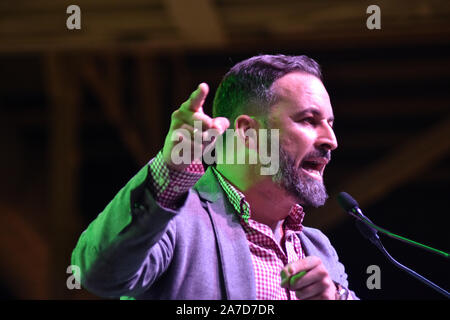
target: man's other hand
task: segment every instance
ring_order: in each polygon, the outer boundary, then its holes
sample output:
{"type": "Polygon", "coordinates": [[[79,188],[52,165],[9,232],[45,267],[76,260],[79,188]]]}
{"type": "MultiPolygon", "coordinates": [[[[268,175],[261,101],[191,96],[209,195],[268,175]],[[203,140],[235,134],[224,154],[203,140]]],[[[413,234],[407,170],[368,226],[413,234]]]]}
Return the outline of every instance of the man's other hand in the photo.
{"type": "Polygon", "coordinates": [[[320,259],[314,256],[310,256],[296,261],[285,266],[281,273],[281,286],[290,290],[296,292],[297,298],[304,300],[334,300],[336,295],[336,286],[329,276],[328,272],[320,259]]]}

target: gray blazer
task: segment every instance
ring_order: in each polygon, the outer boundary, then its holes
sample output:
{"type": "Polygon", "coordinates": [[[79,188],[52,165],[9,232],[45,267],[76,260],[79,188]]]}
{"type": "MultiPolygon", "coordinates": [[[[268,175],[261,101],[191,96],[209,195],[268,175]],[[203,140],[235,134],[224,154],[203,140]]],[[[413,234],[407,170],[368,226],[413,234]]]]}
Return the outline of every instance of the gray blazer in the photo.
{"type": "MultiPolygon", "coordinates": [[[[256,299],[255,279],[251,255],[244,231],[238,219],[211,169],[208,169],[202,177],[183,199],[181,207],[176,211],[164,208],[157,204],[147,187],[149,180],[148,166],[145,166],[130,180],[82,234],[72,254],[72,264],[80,267],[82,286],[98,296],[110,298],[125,296],[141,299],[234,299],[256,299]]],[[[332,279],[348,288],[347,276],[343,265],[339,262],[336,252],[325,235],[316,229],[304,227],[299,236],[306,255],[311,255],[319,257],[327,269],[332,279]]]]}

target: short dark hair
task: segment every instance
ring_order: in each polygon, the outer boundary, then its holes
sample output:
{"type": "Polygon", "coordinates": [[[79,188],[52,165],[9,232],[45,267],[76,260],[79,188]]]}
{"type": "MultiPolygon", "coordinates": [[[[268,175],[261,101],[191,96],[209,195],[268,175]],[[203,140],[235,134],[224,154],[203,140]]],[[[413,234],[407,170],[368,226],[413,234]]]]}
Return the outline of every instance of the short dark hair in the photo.
{"type": "Polygon", "coordinates": [[[215,94],[213,105],[213,117],[224,117],[228,118],[232,127],[236,118],[241,114],[247,113],[259,115],[267,114],[268,109],[275,101],[275,96],[271,89],[272,84],[278,79],[291,72],[302,72],[313,75],[322,80],[322,74],[319,64],[314,60],[304,55],[296,56],[279,55],[258,55],[238,63],[232,67],[222,80],[215,94]]]}

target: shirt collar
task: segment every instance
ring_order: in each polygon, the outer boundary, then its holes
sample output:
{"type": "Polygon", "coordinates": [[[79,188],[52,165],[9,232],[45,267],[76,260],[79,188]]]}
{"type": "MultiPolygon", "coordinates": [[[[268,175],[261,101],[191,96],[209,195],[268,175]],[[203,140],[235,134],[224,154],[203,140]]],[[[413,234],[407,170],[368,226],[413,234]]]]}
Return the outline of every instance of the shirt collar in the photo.
{"type": "Polygon", "coordinates": [[[289,214],[287,218],[284,223],[286,228],[295,232],[301,232],[303,228],[302,224],[305,213],[302,206],[298,204],[295,204],[291,209],[289,214]]]}
{"type": "MultiPolygon", "coordinates": [[[[250,204],[245,200],[245,195],[230,183],[215,167],[211,167],[220,185],[224,191],[229,201],[232,205],[238,215],[247,223],[251,215],[250,204]]],[[[299,232],[303,229],[302,222],[305,214],[301,205],[295,204],[291,209],[289,214],[287,218],[284,223],[284,227],[295,232],[299,232]]]]}
{"type": "Polygon", "coordinates": [[[245,199],[245,195],[236,188],[229,182],[225,179],[221,173],[213,166],[212,169],[219,183],[226,194],[228,199],[240,217],[247,223],[250,216],[250,207],[248,203],[245,199]]]}

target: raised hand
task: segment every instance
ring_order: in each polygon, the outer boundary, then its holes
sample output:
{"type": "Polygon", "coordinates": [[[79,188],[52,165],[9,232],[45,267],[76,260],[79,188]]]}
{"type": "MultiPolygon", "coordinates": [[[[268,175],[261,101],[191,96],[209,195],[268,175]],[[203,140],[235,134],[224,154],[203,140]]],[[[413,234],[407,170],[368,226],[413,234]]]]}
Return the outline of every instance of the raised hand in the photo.
{"type": "Polygon", "coordinates": [[[165,140],[163,151],[163,158],[167,165],[173,169],[182,171],[192,163],[202,161],[198,157],[199,153],[201,155],[206,147],[210,147],[214,145],[216,141],[208,142],[209,138],[206,136],[210,130],[216,130],[220,136],[229,126],[229,120],[222,117],[212,118],[205,114],[203,110],[203,105],[209,91],[209,86],[205,83],[201,83],[185,102],[176,110],[172,114],[170,128],[165,140]],[[172,151],[180,143],[186,143],[189,142],[192,151],[189,163],[174,163],[172,151]],[[199,132],[193,130],[199,127],[194,127],[197,120],[201,125],[200,129],[203,140],[194,139],[194,134],[200,135],[199,132]],[[201,152],[192,152],[196,149],[201,152]]]}

